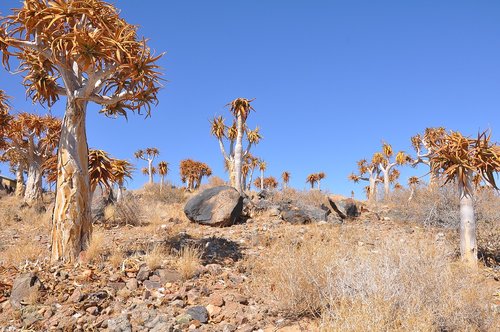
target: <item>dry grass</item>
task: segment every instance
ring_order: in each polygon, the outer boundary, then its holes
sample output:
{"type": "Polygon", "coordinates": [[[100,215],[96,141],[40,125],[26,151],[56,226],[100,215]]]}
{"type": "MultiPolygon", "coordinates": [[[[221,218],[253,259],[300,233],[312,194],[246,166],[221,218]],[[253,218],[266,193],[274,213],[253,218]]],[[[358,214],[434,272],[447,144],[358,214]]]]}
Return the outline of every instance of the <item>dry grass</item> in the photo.
{"type": "Polygon", "coordinates": [[[485,287],[480,276],[467,270],[454,260],[454,249],[444,242],[435,242],[434,237],[424,232],[410,235],[403,232],[389,231],[385,235],[364,228],[311,228],[301,239],[294,231],[275,243],[265,254],[252,263],[255,294],[265,294],[263,300],[269,302],[285,315],[293,317],[308,316],[320,317],[324,331],[493,331],[500,321],[489,307],[492,290],[485,287]]]}
{"type": "Polygon", "coordinates": [[[275,202],[290,201],[294,202],[299,205],[306,205],[319,206],[325,203],[325,197],[329,194],[325,191],[313,190],[300,191],[292,188],[288,188],[282,191],[272,191],[270,199],[275,202]]]}
{"type": "Polygon", "coordinates": [[[215,187],[228,185],[228,183],[221,178],[217,176],[211,176],[208,180],[208,182],[200,186],[199,191],[202,191],[211,188],[215,187]]]}
{"type": "Polygon", "coordinates": [[[193,246],[186,246],[181,248],[180,252],[177,254],[176,265],[177,269],[181,274],[184,280],[188,280],[194,276],[201,265],[201,258],[202,254],[200,250],[193,246]]]}
{"type": "Polygon", "coordinates": [[[112,267],[116,269],[120,267],[125,259],[125,256],[123,252],[120,248],[116,247],[115,247],[113,248],[112,248],[111,252],[108,258],[108,261],[112,267]]]}
{"type": "Polygon", "coordinates": [[[165,249],[158,245],[155,245],[152,249],[148,251],[144,257],[144,260],[148,267],[152,270],[158,269],[162,266],[163,262],[166,258],[166,254],[165,249]]]}
{"type": "Polygon", "coordinates": [[[85,253],[85,258],[87,262],[92,263],[97,263],[102,261],[105,251],[106,237],[104,232],[100,230],[94,230],[91,239],[90,243],[85,253]]]}
{"type": "Polygon", "coordinates": [[[0,266],[2,261],[6,264],[9,265],[17,266],[27,261],[35,261],[42,258],[43,249],[39,244],[32,241],[23,241],[11,246],[0,252],[0,266]]]}
{"type": "Polygon", "coordinates": [[[159,184],[146,184],[140,192],[143,200],[149,202],[160,202],[166,204],[179,203],[183,203],[186,201],[186,197],[184,189],[180,188],[175,188],[169,183],[165,183],[161,189],[159,184]]]}

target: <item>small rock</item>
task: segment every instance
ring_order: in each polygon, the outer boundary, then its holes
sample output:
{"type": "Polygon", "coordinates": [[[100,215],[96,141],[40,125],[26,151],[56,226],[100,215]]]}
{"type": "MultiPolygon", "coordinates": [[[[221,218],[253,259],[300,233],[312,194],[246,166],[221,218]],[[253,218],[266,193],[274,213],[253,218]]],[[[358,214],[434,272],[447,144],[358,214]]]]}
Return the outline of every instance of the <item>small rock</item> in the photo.
{"type": "Polygon", "coordinates": [[[138,280],[134,278],[128,280],[127,279],[126,286],[129,290],[134,291],[138,288],[138,280]]]}
{"type": "Polygon", "coordinates": [[[209,315],[211,318],[217,316],[221,313],[222,309],[220,307],[210,304],[206,306],[207,312],[208,310],[209,315]]]}
{"type": "Polygon", "coordinates": [[[211,296],[210,297],[208,300],[209,304],[210,304],[214,306],[220,307],[224,305],[224,300],[222,296],[217,294],[215,294],[211,296]]]}
{"type": "Polygon", "coordinates": [[[86,312],[90,314],[90,315],[97,316],[97,315],[99,311],[98,307],[94,306],[93,306],[86,308],[86,312]]]}
{"type": "Polygon", "coordinates": [[[176,321],[177,323],[182,325],[187,324],[192,320],[192,316],[188,314],[183,314],[176,317],[176,321]]]}
{"type": "Polygon", "coordinates": [[[30,304],[34,303],[37,299],[38,295],[38,291],[42,289],[42,283],[35,274],[31,273],[21,275],[14,280],[10,297],[10,302],[13,307],[19,309],[21,308],[22,304],[30,304]]]}
{"type": "Polygon", "coordinates": [[[162,283],[174,283],[179,281],[182,280],[182,275],[178,272],[174,270],[162,269],[160,269],[155,272],[159,277],[160,279],[159,281],[162,283]]]}
{"type": "Polygon", "coordinates": [[[160,278],[158,275],[153,275],[149,277],[149,280],[153,282],[160,282],[161,279],[160,278]]]}
{"type": "Polygon", "coordinates": [[[137,273],[136,279],[139,281],[144,281],[149,278],[150,274],[150,270],[148,266],[143,264],[137,273]]]}
{"type": "Polygon", "coordinates": [[[126,283],[124,282],[109,282],[108,285],[111,288],[116,291],[118,291],[126,287],[126,283]]]}
{"type": "Polygon", "coordinates": [[[149,280],[145,280],[143,283],[144,287],[148,290],[155,290],[161,288],[161,284],[158,282],[149,280]]]}
{"type": "Polygon", "coordinates": [[[223,332],[232,332],[236,331],[237,327],[231,324],[225,324],[222,329],[223,332]]]}
{"type": "Polygon", "coordinates": [[[123,314],[118,317],[111,319],[109,319],[107,323],[108,331],[111,332],[132,332],[132,328],[131,324],[129,320],[129,315],[125,314],[123,314]]]}
{"type": "Polygon", "coordinates": [[[197,320],[204,324],[206,324],[207,323],[209,318],[209,314],[207,310],[204,306],[196,306],[189,308],[185,313],[191,316],[193,320],[197,320]]]}
{"type": "Polygon", "coordinates": [[[179,299],[178,299],[176,300],[175,300],[170,303],[172,307],[183,308],[185,305],[184,301],[183,301],[179,299]]]}

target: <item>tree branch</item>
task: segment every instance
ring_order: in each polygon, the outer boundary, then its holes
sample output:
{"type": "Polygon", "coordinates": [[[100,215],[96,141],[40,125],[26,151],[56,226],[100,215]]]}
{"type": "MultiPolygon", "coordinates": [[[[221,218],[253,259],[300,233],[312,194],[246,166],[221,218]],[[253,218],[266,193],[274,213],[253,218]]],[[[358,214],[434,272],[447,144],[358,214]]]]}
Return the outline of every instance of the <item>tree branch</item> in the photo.
{"type": "Polygon", "coordinates": [[[113,105],[125,99],[133,97],[134,94],[128,91],[124,91],[119,94],[111,97],[107,96],[97,95],[99,94],[93,94],[87,97],[81,96],[83,97],[80,98],[89,100],[101,105],[113,105]]]}

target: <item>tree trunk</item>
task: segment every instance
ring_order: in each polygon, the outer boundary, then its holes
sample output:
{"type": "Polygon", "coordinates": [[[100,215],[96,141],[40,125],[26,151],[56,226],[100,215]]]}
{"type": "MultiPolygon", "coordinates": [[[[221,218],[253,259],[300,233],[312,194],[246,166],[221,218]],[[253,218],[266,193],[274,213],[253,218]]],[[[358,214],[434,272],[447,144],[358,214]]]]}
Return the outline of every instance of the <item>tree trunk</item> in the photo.
{"type": "Polygon", "coordinates": [[[413,199],[415,191],[415,186],[413,185],[409,188],[411,188],[410,197],[409,195],[408,201],[411,201],[413,199]]]}
{"type": "Polygon", "coordinates": [[[388,167],[384,173],[383,172],[384,182],[384,200],[387,200],[390,194],[390,181],[389,176],[390,170],[388,167]]]}
{"type": "Polygon", "coordinates": [[[478,258],[477,255],[476,230],[476,222],[473,203],[472,172],[468,171],[465,178],[466,183],[459,182],[460,208],[460,248],[462,261],[468,265],[473,267],[477,267],[477,262],[478,258]]]}
{"type": "Polygon", "coordinates": [[[152,171],[152,165],[153,161],[152,159],[148,159],[148,172],[149,180],[149,184],[153,184],[154,183],[152,171]]]}
{"type": "Polygon", "coordinates": [[[122,184],[118,184],[117,201],[117,202],[121,202],[123,198],[123,186],[122,184]]]}
{"type": "Polygon", "coordinates": [[[287,188],[287,182],[283,181],[282,188],[282,190],[286,190],[287,188]]]}
{"type": "Polygon", "coordinates": [[[368,200],[372,202],[375,200],[376,196],[376,180],[373,175],[370,175],[369,182],[369,196],[368,200]]]}
{"type": "Polygon", "coordinates": [[[243,192],[241,179],[242,177],[242,165],[243,153],[242,149],[243,149],[242,145],[243,133],[243,120],[242,116],[238,112],[237,119],[237,134],[235,148],[235,154],[234,158],[235,166],[234,173],[235,171],[235,188],[242,196],[243,192]]]}
{"type": "Polygon", "coordinates": [[[88,167],[88,150],[85,121],[87,103],[68,100],[65,115],[63,120],[58,152],[58,175],[56,187],[56,197],[52,223],[52,249],[51,260],[72,262],[78,259],[80,253],[87,249],[92,231],[92,223],[90,205],[90,189],[88,167]]]}
{"type": "Polygon", "coordinates": [[[251,188],[252,183],[253,179],[254,169],[253,167],[250,172],[250,178],[247,185],[247,190],[250,190],[251,188]]]}
{"type": "Polygon", "coordinates": [[[263,190],[264,188],[264,170],[261,170],[260,185],[261,188],[259,189],[263,190]]]}
{"type": "Polygon", "coordinates": [[[15,196],[20,197],[24,196],[25,192],[25,187],[26,189],[24,178],[24,168],[22,164],[23,163],[18,163],[18,165],[16,171],[16,185],[15,196]]]}
{"type": "Polygon", "coordinates": [[[321,180],[318,180],[317,184],[318,182],[318,190],[321,191],[321,180]]]}
{"type": "Polygon", "coordinates": [[[162,191],[164,183],[164,175],[161,175],[160,182],[160,192],[162,191]]]}
{"type": "Polygon", "coordinates": [[[28,176],[26,184],[26,188],[24,196],[24,201],[29,204],[33,204],[40,203],[42,199],[42,163],[39,156],[34,156],[29,162],[28,172],[28,176]]]}

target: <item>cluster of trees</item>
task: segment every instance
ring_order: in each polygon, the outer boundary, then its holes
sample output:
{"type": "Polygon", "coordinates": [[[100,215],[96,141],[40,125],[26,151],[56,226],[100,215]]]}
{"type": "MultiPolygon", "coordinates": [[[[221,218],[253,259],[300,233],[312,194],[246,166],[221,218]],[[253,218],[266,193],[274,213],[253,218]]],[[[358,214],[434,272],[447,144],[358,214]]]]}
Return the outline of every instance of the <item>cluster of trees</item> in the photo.
{"type": "Polygon", "coordinates": [[[320,190],[321,190],[321,180],[325,178],[326,176],[327,175],[323,172],[318,172],[320,173],[315,173],[309,174],[306,178],[306,183],[308,183],[311,185],[311,189],[315,189],[314,188],[317,183],[317,189],[320,190]]]}
{"type": "MultiPolygon", "coordinates": [[[[377,184],[384,183],[384,197],[387,198],[390,193],[390,186],[392,183],[395,189],[401,186],[396,182],[400,174],[396,167],[408,164],[414,167],[422,163],[428,168],[429,180],[428,189],[432,190],[437,186],[452,182],[457,183],[460,203],[460,227],[461,255],[463,260],[474,267],[477,263],[476,220],[474,212],[474,195],[478,187],[486,186],[497,189],[494,175],[500,171],[500,145],[491,142],[491,133],[483,132],[478,134],[475,138],[467,137],[457,131],[447,131],[442,127],[428,128],[422,133],[411,137],[411,143],[415,151],[415,157],[400,151],[395,156],[390,144],[384,143],[381,151],[374,154],[370,162],[365,159],[358,161],[358,173],[352,173],[348,178],[355,182],[366,181],[370,184],[366,187],[368,199],[372,201],[376,199],[377,189],[377,184]]],[[[410,201],[413,197],[416,188],[421,182],[419,177],[413,176],[408,179],[408,185],[410,189],[410,201]]]]}
{"type": "Polygon", "coordinates": [[[212,175],[212,171],[210,167],[206,164],[201,162],[190,159],[185,159],[180,162],[180,173],[182,182],[186,184],[186,189],[191,191],[199,188],[203,177],[208,177],[212,175]]]}

